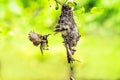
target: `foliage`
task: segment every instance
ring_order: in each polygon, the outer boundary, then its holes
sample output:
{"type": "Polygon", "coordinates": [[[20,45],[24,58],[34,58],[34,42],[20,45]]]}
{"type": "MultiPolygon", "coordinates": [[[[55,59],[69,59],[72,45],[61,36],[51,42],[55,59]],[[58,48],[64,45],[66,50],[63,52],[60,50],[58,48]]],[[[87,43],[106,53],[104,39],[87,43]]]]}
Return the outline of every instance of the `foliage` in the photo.
{"type": "MultiPolygon", "coordinates": [[[[39,50],[39,48],[33,47],[33,46],[30,41],[29,42],[28,35],[29,31],[35,31],[43,35],[47,33],[54,34],[53,32],[55,28],[58,18],[59,20],[60,10],[61,8],[58,4],[58,10],[55,10],[56,4],[54,0],[0,0],[0,61],[1,65],[0,70],[1,78],[5,79],[6,80],[40,80],[48,80],[48,78],[52,80],[67,80],[68,76],[66,72],[68,67],[66,63],[66,55],[64,54],[65,50],[64,49],[63,44],[61,44],[62,40],[59,34],[55,35],[51,35],[49,38],[49,50],[44,52],[46,54],[42,57],[39,50]]],[[[120,58],[119,60],[120,52],[119,48],[120,46],[120,40],[119,42],[120,36],[120,4],[119,6],[120,1],[118,0],[74,0],[74,2],[78,4],[74,6],[74,15],[75,21],[79,30],[81,33],[81,39],[78,44],[77,49],[77,51],[74,57],[81,60],[81,63],[75,63],[75,76],[78,80],[81,79],[119,79],[120,71],[119,69],[120,65],[120,58]]],[[[61,2],[65,2],[65,0],[60,0],[61,2]]]]}

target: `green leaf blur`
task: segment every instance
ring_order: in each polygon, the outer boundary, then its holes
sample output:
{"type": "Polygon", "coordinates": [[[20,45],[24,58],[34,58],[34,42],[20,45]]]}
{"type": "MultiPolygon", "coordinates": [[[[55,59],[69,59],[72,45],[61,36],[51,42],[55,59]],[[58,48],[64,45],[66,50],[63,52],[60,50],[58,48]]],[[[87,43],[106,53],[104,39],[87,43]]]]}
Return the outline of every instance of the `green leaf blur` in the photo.
{"type": "MultiPolygon", "coordinates": [[[[67,63],[66,53],[64,48],[63,41],[60,34],[58,34],[54,35],[54,30],[60,15],[61,6],[57,7],[58,10],[54,9],[56,8],[56,2],[53,0],[0,0],[0,79],[3,80],[68,80],[69,76],[69,66],[67,63]],[[43,35],[48,33],[53,34],[48,38],[49,42],[49,50],[44,51],[44,56],[42,56],[39,47],[35,47],[29,40],[28,38],[28,34],[30,31],[34,31],[43,35]]],[[[76,52],[74,56],[74,58],[81,61],[81,63],[77,62],[73,63],[75,70],[75,74],[74,72],[75,78],[77,80],[119,80],[120,78],[120,37],[120,0],[75,0],[73,1],[77,3],[77,5],[73,4],[75,5],[74,18],[81,35],[81,38],[76,47],[76,52]]],[[[60,0],[58,1],[64,2],[70,0],[60,0]]]]}

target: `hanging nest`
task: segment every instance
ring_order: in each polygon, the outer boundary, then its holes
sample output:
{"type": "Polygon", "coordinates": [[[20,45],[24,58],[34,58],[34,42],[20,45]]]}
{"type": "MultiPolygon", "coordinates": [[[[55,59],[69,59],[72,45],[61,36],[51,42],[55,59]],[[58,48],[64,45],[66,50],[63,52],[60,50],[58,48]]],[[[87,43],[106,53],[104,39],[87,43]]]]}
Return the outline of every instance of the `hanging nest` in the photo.
{"type": "Polygon", "coordinates": [[[76,50],[75,51],[75,46],[76,46],[78,41],[80,37],[80,35],[78,29],[76,28],[76,24],[73,17],[73,12],[70,6],[66,4],[63,4],[62,7],[61,14],[58,21],[58,24],[57,24],[55,32],[58,33],[59,31],[62,35],[63,40],[64,38],[64,42],[67,52],[68,61],[69,63],[73,61],[75,60],[73,59],[72,56],[75,52],[76,50]]]}

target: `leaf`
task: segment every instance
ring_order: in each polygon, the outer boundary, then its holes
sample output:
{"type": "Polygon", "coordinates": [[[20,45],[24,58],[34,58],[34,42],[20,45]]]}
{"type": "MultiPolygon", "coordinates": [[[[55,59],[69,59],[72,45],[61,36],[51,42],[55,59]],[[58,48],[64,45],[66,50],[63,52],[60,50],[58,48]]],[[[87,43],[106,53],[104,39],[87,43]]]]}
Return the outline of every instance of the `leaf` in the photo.
{"type": "Polygon", "coordinates": [[[68,4],[70,7],[74,7],[78,4],[75,2],[67,2],[67,6],[68,4]]]}
{"type": "Polygon", "coordinates": [[[59,8],[60,7],[56,6],[55,9],[58,10],[59,8]]]}
{"type": "Polygon", "coordinates": [[[81,14],[85,12],[85,8],[83,7],[82,7],[79,9],[74,11],[78,14],[81,14]]]}
{"type": "Polygon", "coordinates": [[[55,9],[58,10],[59,8],[58,3],[56,3],[55,9]]]}
{"type": "Polygon", "coordinates": [[[22,9],[21,8],[17,3],[17,2],[11,0],[8,5],[9,10],[13,13],[16,14],[20,15],[21,13],[22,15],[22,9]]]}
{"type": "Polygon", "coordinates": [[[104,9],[102,8],[97,7],[93,7],[90,11],[90,13],[95,14],[100,14],[104,12],[104,9]]]}
{"type": "Polygon", "coordinates": [[[72,2],[76,5],[78,4],[76,2],[72,2]]]}

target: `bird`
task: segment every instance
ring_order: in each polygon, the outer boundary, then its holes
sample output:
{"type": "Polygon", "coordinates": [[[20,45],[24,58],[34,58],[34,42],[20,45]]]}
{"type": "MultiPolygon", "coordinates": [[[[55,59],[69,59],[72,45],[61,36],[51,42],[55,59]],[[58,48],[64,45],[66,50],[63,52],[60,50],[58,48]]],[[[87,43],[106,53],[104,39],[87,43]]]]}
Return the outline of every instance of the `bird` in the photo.
{"type": "Polygon", "coordinates": [[[40,50],[43,56],[43,50],[48,50],[48,39],[47,39],[50,34],[44,35],[43,36],[39,34],[32,31],[30,31],[29,34],[29,39],[32,43],[33,41],[33,45],[36,46],[40,45],[40,50]]]}

